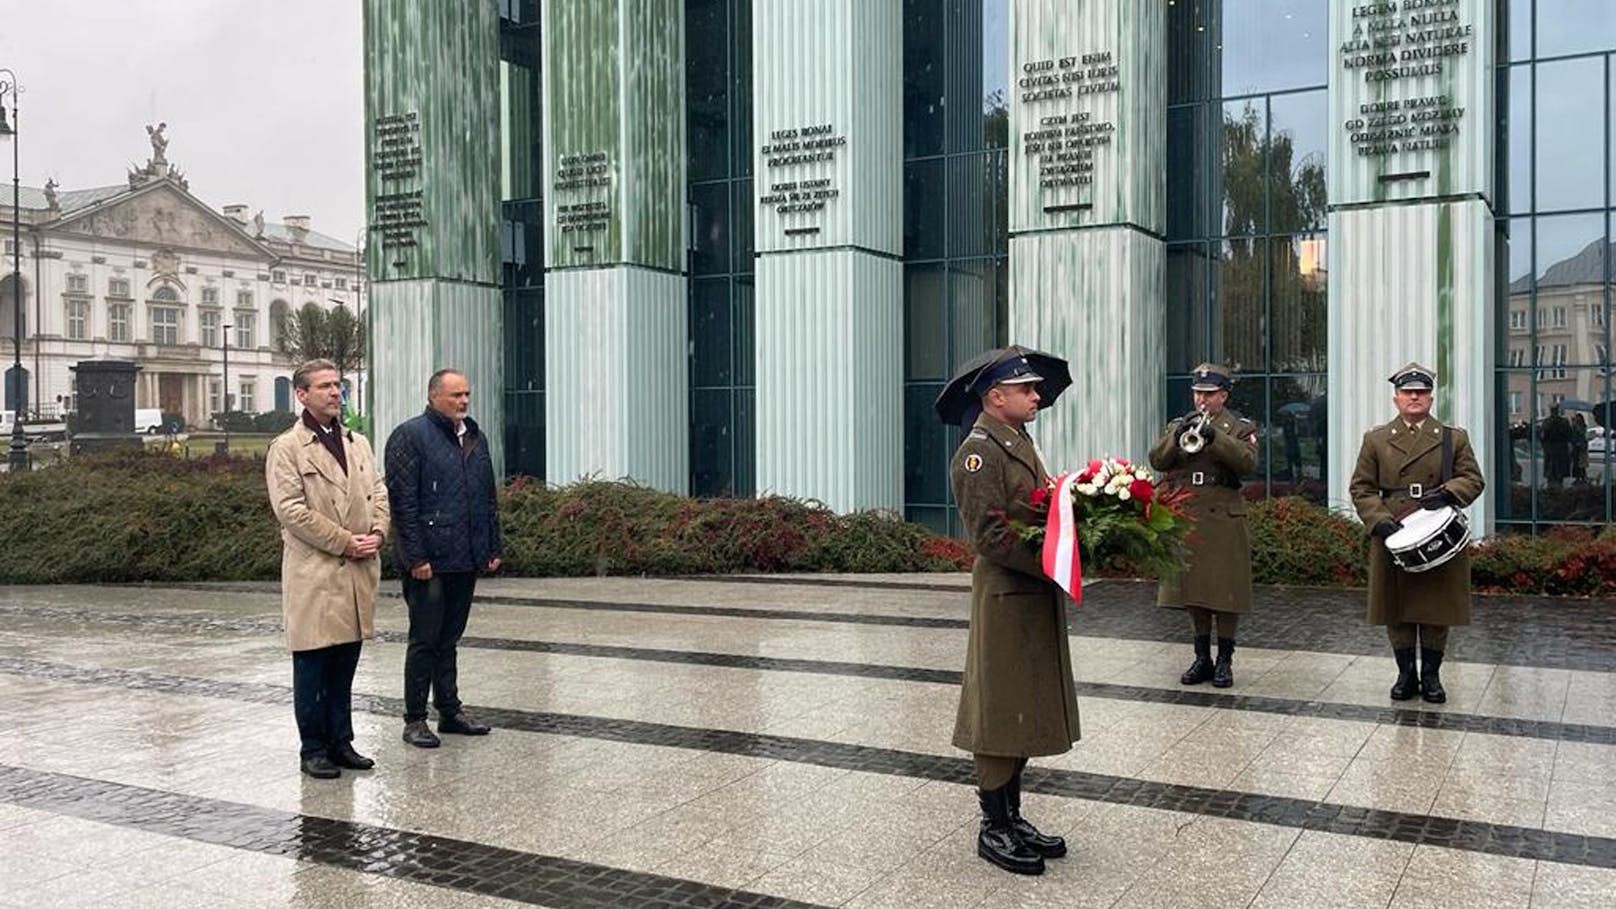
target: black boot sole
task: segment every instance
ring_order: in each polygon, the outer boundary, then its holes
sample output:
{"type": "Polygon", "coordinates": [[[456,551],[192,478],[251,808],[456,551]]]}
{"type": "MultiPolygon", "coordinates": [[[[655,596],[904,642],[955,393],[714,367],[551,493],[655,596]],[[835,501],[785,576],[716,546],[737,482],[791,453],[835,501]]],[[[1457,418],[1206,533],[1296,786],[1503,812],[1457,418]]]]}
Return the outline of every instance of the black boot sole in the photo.
{"type": "Polygon", "coordinates": [[[1002,858],[979,842],[978,849],[978,855],[1001,869],[1012,873],[1026,875],[1041,875],[1046,870],[1041,856],[1036,862],[1024,863],[1002,858]]]}

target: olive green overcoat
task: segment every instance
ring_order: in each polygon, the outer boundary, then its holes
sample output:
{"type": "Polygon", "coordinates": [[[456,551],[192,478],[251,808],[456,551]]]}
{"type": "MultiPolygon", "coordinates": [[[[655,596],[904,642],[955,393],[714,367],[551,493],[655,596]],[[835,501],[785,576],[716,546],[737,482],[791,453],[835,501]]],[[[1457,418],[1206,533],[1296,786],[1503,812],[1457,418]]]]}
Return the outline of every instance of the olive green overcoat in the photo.
{"type": "Polygon", "coordinates": [[[1081,736],[1065,613],[1066,594],[1043,574],[1039,546],[1023,541],[1004,524],[1001,514],[1032,524],[1042,519],[1028,503],[1028,494],[1048,478],[1034,443],[1024,430],[1013,428],[985,414],[979,418],[951,460],[951,480],[962,523],[978,555],[972,571],[972,602],[965,668],[953,742],[959,748],[978,754],[1027,757],[1063,753],[1081,736]]]}
{"type": "Polygon", "coordinates": [[[1240,490],[1240,478],[1256,468],[1255,425],[1227,407],[1210,419],[1214,428],[1212,441],[1195,454],[1184,453],[1175,437],[1184,418],[1172,420],[1149,452],[1150,465],[1163,475],[1163,488],[1188,490],[1186,509],[1196,522],[1188,542],[1184,570],[1172,577],[1162,579],[1158,587],[1157,605],[1179,608],[1196,607],[1227,613],[1249,613],[1252,601],[1251,554],[1248,524],[1248,505],[1240,490]]]}
{"type": "MultiPolygon", "coordinates": [[[[1453,427],[1453,477],[1440,483],[1443,424],[1434,417],[1427,417],[1415,435],[1400,417],[1364,433],[1349,492],[1365,528],[1373,528],[1381,519],[1402,517],[1419,507],[1405,491],[1412,484],[1420,484],[1423,492],[1446,488],[1464,508],[1480,495],[1485,484],[1466,431],[1453,427]],[[1382,490],[1401,490],[1384,496],[1382,490]]],[[[1461,626],[1470,622],[1470,562],[1465,552],[1440,567],[1415,574],[1393,566],[1384,541],[1371,536],[1369,545],[1367,622],[1371,624],[1412,623],[1461,626]]]]}

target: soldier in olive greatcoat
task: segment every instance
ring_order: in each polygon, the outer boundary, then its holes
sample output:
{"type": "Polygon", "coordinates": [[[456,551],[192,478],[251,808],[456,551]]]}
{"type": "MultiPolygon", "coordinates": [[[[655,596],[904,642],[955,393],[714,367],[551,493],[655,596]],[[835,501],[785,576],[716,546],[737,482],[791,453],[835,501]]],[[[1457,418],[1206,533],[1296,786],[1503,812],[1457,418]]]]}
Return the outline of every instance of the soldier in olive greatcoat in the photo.
{"type": "Polygon", "coordinates": [[[1470,623],[1470,572],[1468,554],[1462,553],[1436,568],[1417,573],[1404,571],[1393,564],[1385,540],[1403,527],[1399,519],[1419,509],[1464,508],[1480,495],[1485,484],[1466,431],[1446,426],[1430,414],[1436,373],[1412,362],[1391,376],[1398,418],[1365,432],[1349,490],[1357,512],[1370,533],[1367,622],[1386,626],[1399,671],[1390,695],[1393,700],[1409,700],[1418,692],[1428,703],[1443,703],[1447,699],[1439,674],[1450,626],[1470,623]],[[1416,677],[1415,645],[1420,647],[1420,661],[1416,677]]]}
{"type": "Polygon", "coordinates": [[[1062,838],[1043,834],[1020,816],[1021,777],[1029,757],[1065,753],[1079,737],[1079,720],[1065,615],[1066,594],[1043,573],[1039,546],[1022,540],[1005,522],[1005,516],[1028,524],[1042,521],[1029,502],[1029,493],[1049,479],[1044,464],[1024,426],[1035,418],[1040,400],[1036,384],[1042,380],[1013,347],[1004,359],[985,367],[968,388],[981,399],[981,411],[952,460],[951,481],[961,520],[978,555],[972,571],[972,602],[967,655],[953,744],[974,754],[982,815],[978,855],[1006,870],[1026,874],[1042,873],[1045,859],[1067,854],[1062,838]]]}
{"type": "Polygon", "coordinates": [[[1195,520],[1183,571],[1161,581],[1158,590],[1158,605],[1186,609],[1192,622],[1194,661],[1181,677],[1181,684],[1194,685],[1210,679],[1215,687],[1228,687],[1233,684],[1232,661],[1238,617],[1252,608],[1251,558],[1246,501],[1241,493],[1241,477],[1256,468],[1256,426],[1226,406],[1233,385],[1230,370],[1217,364],[1203,363],[1193,372],[1191,388],[1196,411],[1170,422],[1149,453],[1150,464],[1163,474],[1164,487],[1188,490],[1187,509],[1195,520]],[[1217,627],[1218,652],[1215,664],[1211,657],[1211,635],[1214,621],[1217,627]],[[1185,439],[1203,440],[1198,451],[1187,451],[1185,439]]]}

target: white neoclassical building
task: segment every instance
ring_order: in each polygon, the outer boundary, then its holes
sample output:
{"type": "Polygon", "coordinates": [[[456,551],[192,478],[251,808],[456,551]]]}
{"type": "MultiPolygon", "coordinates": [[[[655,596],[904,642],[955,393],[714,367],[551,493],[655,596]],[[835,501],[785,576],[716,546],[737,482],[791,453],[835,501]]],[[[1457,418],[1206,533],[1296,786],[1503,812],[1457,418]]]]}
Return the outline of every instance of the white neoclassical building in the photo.
{"type": "Polygon", "coordinates": [[[124,359],[140,365],[135,406],[182,414],[189,426],[206,425],[214,414],[230,408],[250,413],[292,409],[291,358],[278,351],[282,316],[311,302],[324,307],[347,306],[358,315],[362,305],[358,253],[354,245],[312,230],[307,216],[287,216],[276,224],[236,203],[216,210],[191,194],[186,178],[165,158],[166,142],[159,127],[152,131],[152,157],[121,184],[76,190],[22,187],[20,194],[20,276],[15,269],[11,189],[0,189],[0,220],[5,260],[0,265],[0,344],[6,376],[4,407],[52,418],[74,408],[72,365],[87,359],[124,359]],[[22,382],[14,381],[16,281],[23,309],[22,382]]]}

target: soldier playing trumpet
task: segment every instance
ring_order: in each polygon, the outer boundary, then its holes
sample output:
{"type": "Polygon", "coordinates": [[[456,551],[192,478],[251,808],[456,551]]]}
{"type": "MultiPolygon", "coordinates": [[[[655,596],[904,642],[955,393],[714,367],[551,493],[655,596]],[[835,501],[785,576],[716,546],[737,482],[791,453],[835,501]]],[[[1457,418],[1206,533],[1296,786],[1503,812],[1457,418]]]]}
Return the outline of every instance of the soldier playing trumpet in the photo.
{"type": "Polygon", "coordinates": [[[1349,489],[1357,512],[1374,539],[1370,543],[1367,622],[1386,626],[1399,673],[1389,695],[1394,700],[1409,700],[1419,693],[1427,703],[1444,703],[1447,697],[1439,675],[1450,626],[1470,623],[1469,557],[1463,552],[1438,567],[1414,574],[1394,566],[1386,540],[1402,528],[1399,519],[1418,509],[1464,508],[1480,495],[1485,483],[1465,430],[1444,425],[1431,414],[1435,372],[1411,362],[1391,376],[1398,418],[1365,432],[1349,489]],[[1421,649],[1417,677],[1415,645],[1421,649]]]}
{"type": "Polygon", "coordinates": [[[1226,406],[1232,387],[1232,377],[1227,367],[1203,362],[1193,373],[1191,389],[1196,412],[1172,421],[1149,452],[1150,464],[1163,473],[1166,484],[1190,491],[1185,505],[1196,522],[1183,572],[1160,582],[1157,605],[1185,609],[1191,617],[1195,660],[1181,676],[1181,684],[1192,685],[1211,680],[1215,688],[1233,685],[1232,662],[1238,616],[1250,610],[1252,600],[1251,563],[1246,501],[1241,494],[1241,476],[1256,468],[1256,426],[1226,406]],[[1215,664],[1211,656],[1211,632],[1216,623],[1219,647],[1215,664]]]}

